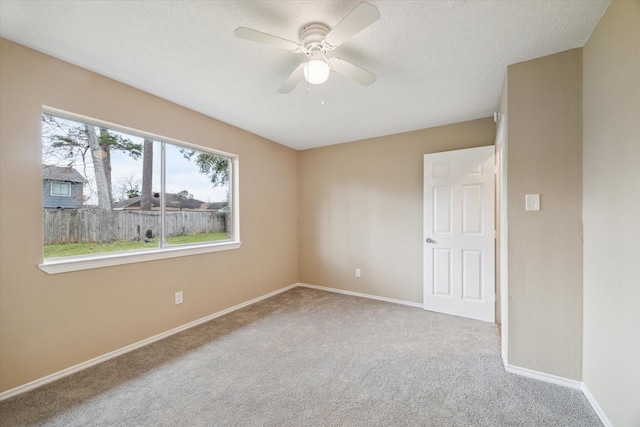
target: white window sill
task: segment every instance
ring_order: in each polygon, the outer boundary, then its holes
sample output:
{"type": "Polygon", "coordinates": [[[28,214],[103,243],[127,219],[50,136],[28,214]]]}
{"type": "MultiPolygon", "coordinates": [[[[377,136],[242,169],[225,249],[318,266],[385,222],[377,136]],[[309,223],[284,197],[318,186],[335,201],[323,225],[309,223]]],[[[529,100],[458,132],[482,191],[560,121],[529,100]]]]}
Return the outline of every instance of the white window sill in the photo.
{"type": "Polygon", "coordinates": [[[38,266],[41,270],[49,274],[54,274],[120,265],[178,257],[237,249],[240,248],[242,243],[238,241],[231,241],[229,242],[173,246],[142,251],[109,253],[92,256],[83,256],[60,258],[51,258],[46,260],[38,266]]]}

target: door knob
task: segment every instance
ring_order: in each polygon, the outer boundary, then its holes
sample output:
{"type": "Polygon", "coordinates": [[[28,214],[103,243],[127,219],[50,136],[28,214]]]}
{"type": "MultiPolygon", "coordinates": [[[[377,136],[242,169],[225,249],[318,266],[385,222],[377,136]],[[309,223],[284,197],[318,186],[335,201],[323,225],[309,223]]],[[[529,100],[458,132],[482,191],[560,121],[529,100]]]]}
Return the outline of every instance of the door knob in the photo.
{"type": "Polygon", "coordinates": [[[427,238],[426,241],[426,243],[434,243],[434,242],[431,238],[427,238]]]}

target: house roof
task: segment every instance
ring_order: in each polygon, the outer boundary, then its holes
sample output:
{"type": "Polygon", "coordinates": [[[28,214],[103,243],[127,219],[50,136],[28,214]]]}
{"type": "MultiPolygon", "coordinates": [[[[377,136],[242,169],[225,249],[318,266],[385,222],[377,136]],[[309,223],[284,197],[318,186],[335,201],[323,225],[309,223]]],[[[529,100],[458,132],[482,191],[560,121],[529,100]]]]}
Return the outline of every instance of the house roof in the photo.
{"type": "Polygon", "coordinates": [[[62,167],[51,165],[47,165],[43,164],[42,167],[43,168],[42,172],[43,180],[59,181],[79,183],[83,183],[84,184],[88,182],[78,171],[71,167],[62,167]]]}
{"type": "MultiPolygon", "coordinates": [[[[166,203],[168,207],[179,207],[185,209],[219,209],[225,205],[225,202],[220,202],[220,207],[216,207],[217,203],[207,203],[196,199],[184,197],[173,193],[166,193],[166,203]]],[[[140,208],[141,196],[135,197],[118,202],[113,205],[113,209],[140,208]]],[[[160,207],[160,198],[152,197],[152,207],[160,207]]]]}

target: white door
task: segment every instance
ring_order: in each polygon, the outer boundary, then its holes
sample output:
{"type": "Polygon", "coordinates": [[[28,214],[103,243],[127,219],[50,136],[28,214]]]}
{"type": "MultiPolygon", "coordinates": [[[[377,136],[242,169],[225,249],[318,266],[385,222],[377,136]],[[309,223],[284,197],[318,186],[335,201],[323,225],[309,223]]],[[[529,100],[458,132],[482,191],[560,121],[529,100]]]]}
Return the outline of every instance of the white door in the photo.
{"type": "Polygon", "coordinates": [[[491,322],[495,322],[495,252],[494,210],[495,188],[494,145],[476,148],[429,154],[424,157],[424,309],[454,315],[491,322]]]}

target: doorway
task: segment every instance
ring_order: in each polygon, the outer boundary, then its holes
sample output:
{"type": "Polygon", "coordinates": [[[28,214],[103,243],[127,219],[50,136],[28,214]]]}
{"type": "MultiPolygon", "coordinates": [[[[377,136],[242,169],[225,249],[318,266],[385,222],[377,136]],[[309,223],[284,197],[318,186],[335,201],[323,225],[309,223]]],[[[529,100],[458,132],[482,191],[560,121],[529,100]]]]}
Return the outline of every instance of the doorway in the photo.
{"type": "Polygon", "coordinates": [[[491,322],[495,321],[495,146],[481,147],[430,154],[424,155],[424,251],[423,308],[427,310],[491,322]]]}

